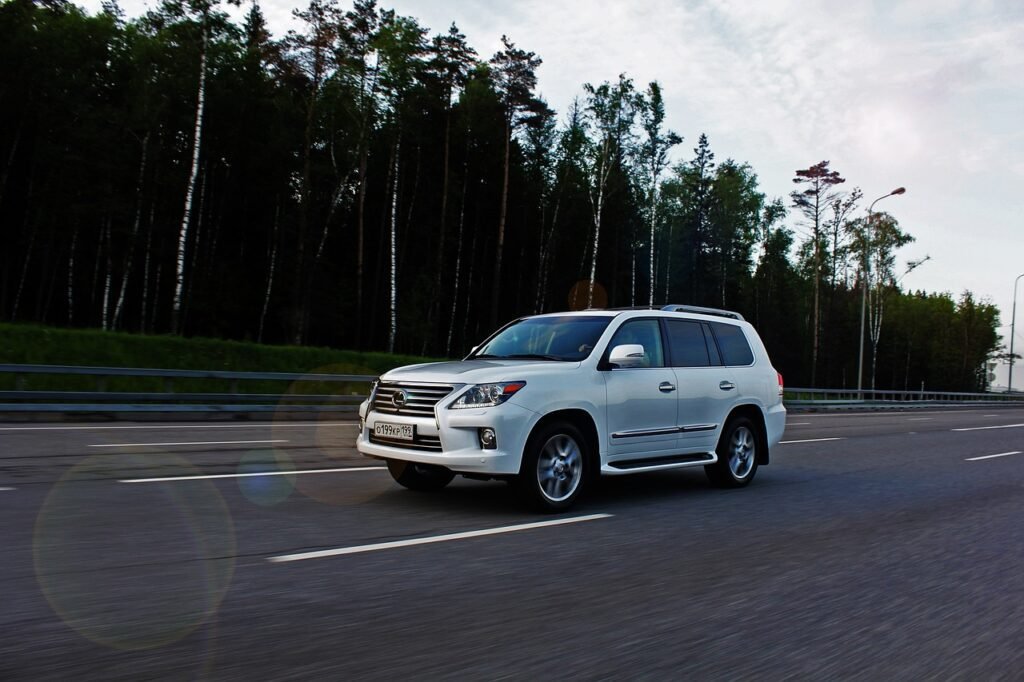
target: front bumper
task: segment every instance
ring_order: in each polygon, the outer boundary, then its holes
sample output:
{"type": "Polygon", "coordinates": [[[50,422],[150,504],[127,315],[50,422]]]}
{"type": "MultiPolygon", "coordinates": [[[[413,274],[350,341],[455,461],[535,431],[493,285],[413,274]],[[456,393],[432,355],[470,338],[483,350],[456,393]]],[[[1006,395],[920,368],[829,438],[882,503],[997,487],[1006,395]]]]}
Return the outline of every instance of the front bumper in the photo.
{"type": "Polygon", "coordinates": [[[456,472],[498,476],[518,474],[525,443],[537,415],[522,407],[509,402],[495,407],[458,410],[451,410],[439,405],[435,411],[437,417],[380,413],[369,410],[367,402],[360,406],[361,427],[356,446],[358,451],[368,457],[409,461],[442,466],[456,472]],[[414,444],[396,444],[370,441],[374,426],[378,421],[394,424],[410,424],[415,426],[417,437],[425,441],[440,440],[440,451],[419,448],[414,444]],[[480,428],[493,428],[497,436],[497,449],[482,449],[479,438],[480,428]]]}

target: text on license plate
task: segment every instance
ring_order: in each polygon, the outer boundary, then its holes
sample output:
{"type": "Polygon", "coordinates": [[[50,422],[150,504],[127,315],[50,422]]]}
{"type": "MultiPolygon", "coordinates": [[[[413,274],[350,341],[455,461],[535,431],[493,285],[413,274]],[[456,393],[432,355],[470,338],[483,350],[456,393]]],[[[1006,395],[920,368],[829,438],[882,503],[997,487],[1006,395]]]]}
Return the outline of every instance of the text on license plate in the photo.
{"type": "Polygon", "coordinates": [[[384,438],[413,441],[414,437],[414,426],[410,424],[396,424],[381,422],[377,422],[374,426],[374,435],[384,438]]]}

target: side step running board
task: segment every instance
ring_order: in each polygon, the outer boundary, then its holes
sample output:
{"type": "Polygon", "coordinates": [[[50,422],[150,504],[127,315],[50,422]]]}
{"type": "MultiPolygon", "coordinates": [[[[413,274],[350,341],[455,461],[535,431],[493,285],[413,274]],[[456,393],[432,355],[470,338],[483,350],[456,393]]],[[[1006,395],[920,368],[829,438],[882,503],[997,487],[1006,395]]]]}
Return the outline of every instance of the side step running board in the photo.
{"type": "Polygon", "coordinates": [[[697,453],[699,454],[677,455],[620,461],[613,462],[607,465],[615,469],[625,471],[650,467],[665,466],[685,464],[697,464],[701,463],[706,464],[714,463],[716,460],[716,456],[705,453],[697,453]]]}

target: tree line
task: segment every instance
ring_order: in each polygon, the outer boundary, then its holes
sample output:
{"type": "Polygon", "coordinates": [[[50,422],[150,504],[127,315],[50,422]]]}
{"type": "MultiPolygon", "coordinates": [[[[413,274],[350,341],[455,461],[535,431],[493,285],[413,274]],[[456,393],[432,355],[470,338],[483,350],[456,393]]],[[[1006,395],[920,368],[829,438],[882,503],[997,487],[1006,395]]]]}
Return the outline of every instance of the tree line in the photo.
{"type": "Polygon", "coordinates": [[[335,0],[315,0],[294,12],[298,28],[281,37],[271,36],[258,3],[250,4],[240,25],[231,21],[217,0],[168,0],[142,17],[127,18],[112,1],[94,16],[64,0],[6,0],[0,14],[0,227],[3,237],[0,313],[9,320],[458,357],[500,323],[519,315],[591,307],[686,303],[739,310],[759,328],[775,364],[791,385],[856,387],[862,337],[865,388],[984,389],[984,363],[998,348],[996,308],[971,296],[902,291],[899,279],[926,259],[903,265],[895,251],[912,240],[891,214],[864,211],[863,196],[824,160],[796,171],[790,197],[767,198],[751,165],[728,157],[719,161],[704,133],[686,154],[683,136],[668,128],[661,84],[638,84],[625,75],[583,86],[568,111],[558,114],[536,93],[540,57],[505,36],[495,55],[479,55],[455,24],[435,36],[415,19],[362,0],[344,8],[335,0]]]}

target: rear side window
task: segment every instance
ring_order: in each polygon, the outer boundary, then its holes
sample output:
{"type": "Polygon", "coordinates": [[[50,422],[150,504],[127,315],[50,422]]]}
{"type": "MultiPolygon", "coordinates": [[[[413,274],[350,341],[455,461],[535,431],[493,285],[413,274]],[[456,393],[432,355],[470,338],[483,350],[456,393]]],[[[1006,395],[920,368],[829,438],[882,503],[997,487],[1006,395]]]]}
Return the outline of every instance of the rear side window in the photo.
{"type": "Polygon", "coordinates": [[[668,331],[670,354],[672,366],[679,367],[702,367],[710,365],[708,349],[704,333],[700,322],[668,319],[666,322],[668,331]]]}
{"type": "Polygon", "coordinates": [[[711,322],[710,324],[717,340],[718,347],[721,352],[723,363],[728,366],[744,366],[753,364],[754,356],[749,344],[741,328],[735,325],[711,322]]]}

